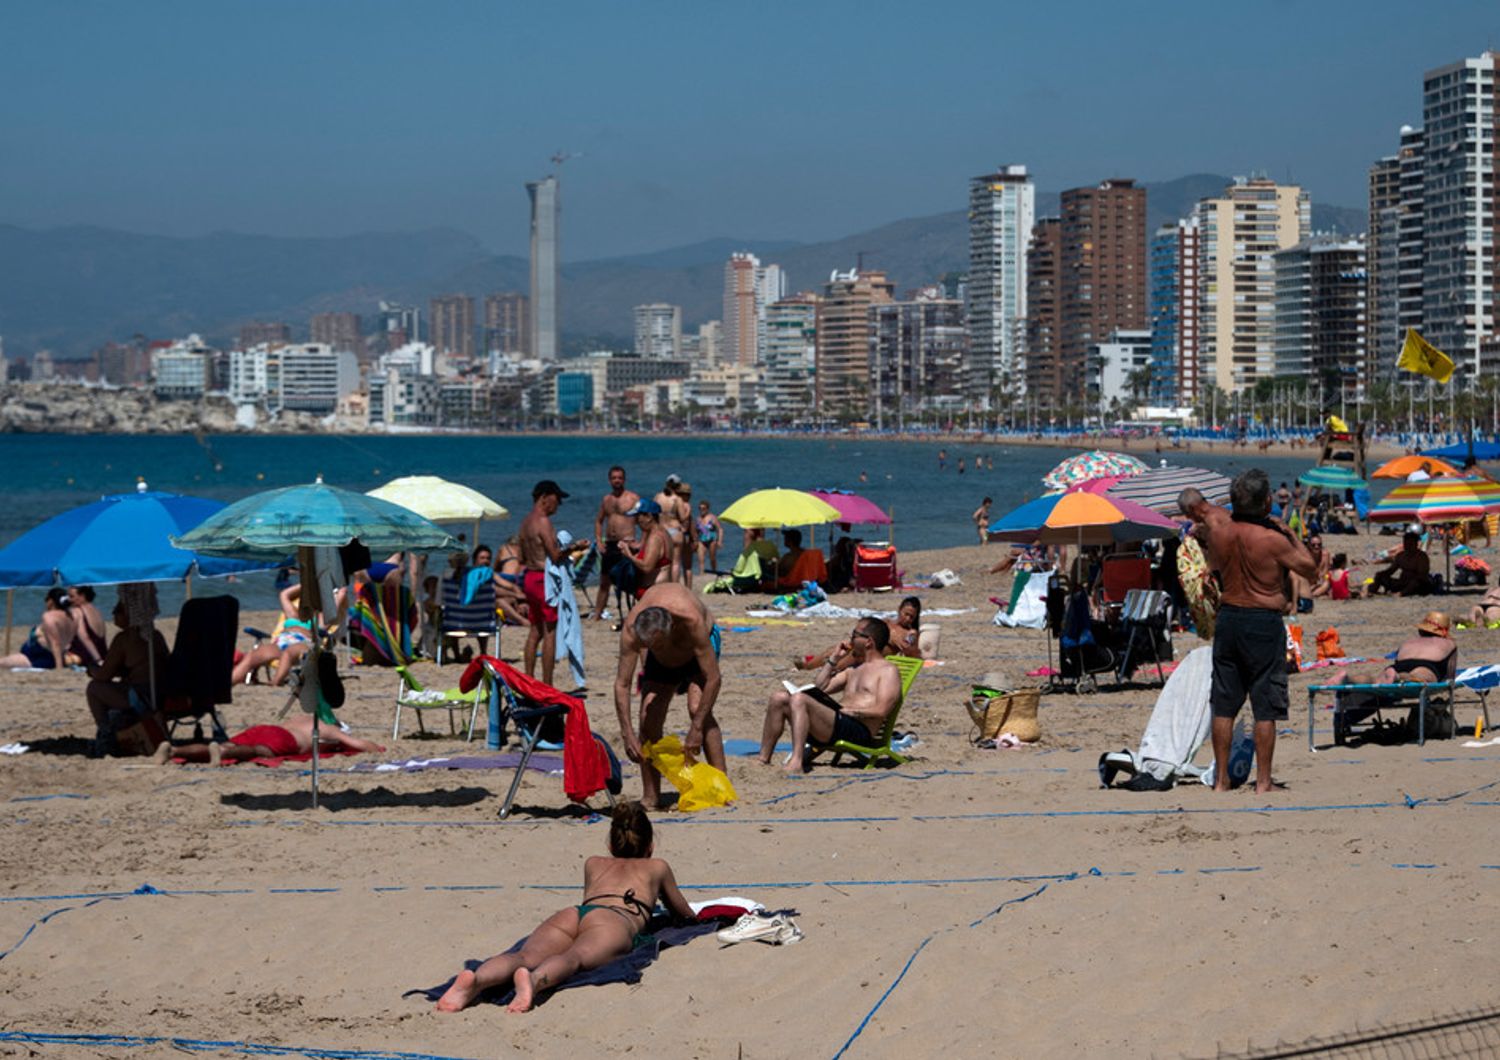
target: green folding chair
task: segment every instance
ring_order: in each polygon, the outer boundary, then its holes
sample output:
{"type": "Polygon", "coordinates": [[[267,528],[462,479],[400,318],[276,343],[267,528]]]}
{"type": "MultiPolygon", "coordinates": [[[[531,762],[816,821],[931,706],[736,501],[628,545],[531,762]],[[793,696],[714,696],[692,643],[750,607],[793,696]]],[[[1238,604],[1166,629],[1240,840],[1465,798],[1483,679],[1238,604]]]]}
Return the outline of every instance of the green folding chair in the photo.
{"type": "Polygon", "coordinates": [[[904,764],[908,759],[891,747],[897,720],[912,685],[923,667],[923,659],[894,654],[887,659],[897,667],[901,680],[901,695],[896,706],[887,717],[877,742],[863,744],[845,740],[835,740],[825,744],[809,740],[807,759],[809,763],[824,751],[834,751],[833,765],[837,765],[844,754],[856,755],[864,760],[863,769],[870,769],[879,761],[888,759],[895,765],[904,764]]]}
{"type": "Polygon", "coordinates": [[[421,715],[428,710],[447,710],[449,718],[450,734],[456,736],[455,714],[467,709],[470,713],[466,740],[472,741],[480,704],[488,704],[490,679],[486,675],[471,692],[464,692],[457,688],[442,690],[425,688],[411,673],[406,666],[398,665],[395,669],[399,679],[392,739],[400,739],[400,729],[403,710],[414,711],[417,720],[419,732],[426,735],[421,715]]]}

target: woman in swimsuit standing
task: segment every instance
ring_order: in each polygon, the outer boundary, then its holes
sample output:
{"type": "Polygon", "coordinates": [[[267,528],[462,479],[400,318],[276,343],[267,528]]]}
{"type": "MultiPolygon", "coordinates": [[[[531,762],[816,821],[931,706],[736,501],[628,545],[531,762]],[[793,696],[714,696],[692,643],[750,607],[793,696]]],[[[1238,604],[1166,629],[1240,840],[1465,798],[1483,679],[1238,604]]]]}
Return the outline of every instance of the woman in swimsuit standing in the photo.
{"type": "Polygon", "coordinates": [[[722,529],[717,517],[712,511],[707,501],[699,501],[698,506],[698,516],[696,526],[701,570],[706,575],[711,571],[717,571],[718,565],[717,558],[722,529]]]}
{"type": "Polygon", "coordinates": [[[612,812],[608,857],[589,857],[584,866],[583,902],[560,909],[534,930],[517,951],[492,957],[474,971],[462,970],[436,1005],[438,1011],[457,1012],[469,1006],[486,990],[513,980],[515,997],[508,1007],[511,1012],[528,1012],[540,993],[554,988],[579,971],[596,968],[629,951],[646,926],[659,898],[674,918],[686,920],[694,916],[666,861],[653,857],[653,834],[650,819],[638,801],[616,805],[612,812]]]}

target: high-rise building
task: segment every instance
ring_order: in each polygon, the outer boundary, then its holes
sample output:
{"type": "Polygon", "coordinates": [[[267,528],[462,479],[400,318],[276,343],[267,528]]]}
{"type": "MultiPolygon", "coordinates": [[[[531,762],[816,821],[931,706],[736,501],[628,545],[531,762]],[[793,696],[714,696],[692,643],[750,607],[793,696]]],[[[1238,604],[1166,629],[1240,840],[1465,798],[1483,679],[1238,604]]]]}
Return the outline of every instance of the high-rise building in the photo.
{"type": "Polygon", "coordinates": [[[681,308],[675,305],[661,304],[635,306],[634,314],[635,330],[634,352],[637,356],[650,357],[677,358],[681,355],[681,308]]]}
{"type": "Polygon", "coordinates": [[[314,315],[310,322],[311,342],[325,344],[336,350],[349,350],[362,358],[364,353],[360,315],[350,312],[332,312],[314,315]]]}
{"type": "Polygon", "coordinates": [[[1481,350],[1496,331],[1497,288],[1500,284],[1500,246],[1493,236],[1500,211],[1500,133],[1496,132],[1500,119],[1500,52],[1488,51],[1475,58],[1467,58],[1426,72],[1423,87],[1423,288],[1422,311],[1424,337],[1477,377],[1481,369],[1481,350]]]}
{"type": "Polygon", "coordinates": [[[766,307],[786,296],[785,274],[778,264],[762,264],[755,255],[745,252],[736,252],[726,263],[722,322],[724,342],[723,356],[728,362],[748,366],[760,363],[763,357],[766,334],[766,307]]]}
{"type": "Polygon", "coordinates": [[[441,353],[463,359],[472,359],[475,354],[475,304],[473,298],[465,294],[451,294],[434,297],[430,302],[429,319],[429,341],[441,353]]]}
{"type": "Polygon", "coordinates": [[[871,332],[870,307],[893,301],[894,286],[880,270],[863,271],[857,269],[846,272],[833,272],[818,305],[816,325],[816,400],[821,411],[866,418],[872,409],[871,332]]]}
{"type": "Polygon", "coordinates": [[[766,307],[766,327],[765,358],[762,391],[768,413],[774,422],[785,423],[809,416],[814,406],[814,377],[816,362],[817,309],[819,297],[816,293],[804,292],[774,302],[766,307]]]}
{"type": "Polygon", "coordinates": [[[1237,391],[1275,375],[1275,294],[1274,253],[1307,239],[1310,231],[1310,203],[1306,192],[1296,185],[1281,185],[1266,178],[1238,179],[1220,197],[1201,200],[1194,211],[1200,227],[1200,386],[1215,385],[1226,391],[1237,391]]]}
{"type": "Polygon", "coordinates": [[[151,374],[151,357],[143,340],[139,337],[126,343],[109,342],[96,350],[94,356],[97,379],[103,383],[115,386],[135,386],[145,383],[151,374]]]}
{"type": "Polygon", "coordinates": [[[1398,339],[1398,229],[1401,206],[1400,158],[1394,154],[1378,159],[1370,168],[1368,177],[1367,268],[1366,310],[1368,325],[1367,363],[1362,367],[1367,382],[1373,382],[1380,371],[1379,352],[1398,339]]]}
{"type": "MultiPolygon", "coordinates": [[[[1047,217],[1038,220],[1033,227],[1026,257],[1027,309],[1024,350],[1025,389],[1029,401],[1039,406],[1055,406],[1061,402],[1059,363],[1060,321],[1059,276],[1061,249],[1061,223],[1058,217],[1047,217]]],[[[971,316],[971,345],[974,340],[971,316]]]]}
{"type": "Polygon", "coordinates": [[[288,324],[281,322],[252,321],[240,327],[238,348],[248,349],[254,346],[265,344],[273,345],[291,343],[291,329],[288,324]]]}
{"type": "Polygon", "coordinates": [[[707,365],[716,365],[725,359],[724,352],[723,325],[721,321],[711,320],[700,326],[697,335],[697,342],[699,363],[707,365]]]}
{"type": "Polygon", "coordinates": [[[1002,391],[1019,392],[1022,345],[1027,317],[1027,250],[1034,223],[1035,189],[1024,165],[1007,165],[990,174],[972,178],[969,187],[970,266],[967,291],[967,310],[970,338],[965,388],[971,398],[987,409],[1002,391]]]}
{"type": "Polygon", "coordinates": [[[1060,323],[1059,357],[1060,387],[1064,393],[1075,393],[1082,389],[1086,350],[1119,330],[1139,331],[1147,326],[1148,308],[1146,293],[1146,192],[1131,180],[1111,179],[1092,187],[1072,189],[1062,192],[1058,290],[1060,323]]]}
{"type": "Polygon", "coordinates": [[[1395,336],[1383,336],[1370,345],[1370,356],[1377,366],[1377,373],[1389,378],[1395,374],[1395,362],[1407,328],[1422,328],[1424,252],[1424,130],[1402,126],[1398,151],[1400,203],[1395,223],[1396,245],[1396,301],[1395,336]]]}
{"type": "Polygon", "coordinates": [[[513,354],[526,357],[531,355],[531,332],[529,300],[526,295],[516,292],[498,292],[486,297],[484,303],[484,353],[496,353],[513,354]]]}
{"type": "Polygon", "coordinates": [[[558,357],[559,298],[560,189],[556,177],[550,176],[526,185],[531,202],[530,289],[532,316],[531,355],[544,360],[554,360],[558,357]]]}
{"type": "Polygon", "coordinates": [[[908,419],[919,419],[924,411],[947,406],[951,412],[962,406],[961,386],[967,340],[962,303],[944,297],[940,287],[928,287],[912,293],[908,300],[871,305],[870,314],[876,426],[881,429],[892,423],[903,427],[908,419]]]}
{"type": "Polygon", "coordinates": [[[1150,328],[1152,336],[1151,381],[1150,403],[1159,407],[1191,404],[1197,396],[1199,384],[1199,306],[1201,297],[1199,279],[1199,233],[1197,217],[1192,217],[1161,225],[1152,238],[1150,249],[1150,328]]]}
{"type": "Polygon", "coordinates": [[[421,341],[421,322],[420,309],[414,306],[406,306],[395,302],[381,301],[379,305],[380,313],[380,330],[384,337],[385,352],[397,350],[411,343],[421,341]]]}
{"type": "Polygon", "coordinates": [[[1366,365],[1366,243],[1359,237],[1316,236],[1274,254],[1274,344],[1276,375],[1303,377],[1321,402],[1338,396],[1352,401],[1363,394],[1362,378],[1366,365]]]}

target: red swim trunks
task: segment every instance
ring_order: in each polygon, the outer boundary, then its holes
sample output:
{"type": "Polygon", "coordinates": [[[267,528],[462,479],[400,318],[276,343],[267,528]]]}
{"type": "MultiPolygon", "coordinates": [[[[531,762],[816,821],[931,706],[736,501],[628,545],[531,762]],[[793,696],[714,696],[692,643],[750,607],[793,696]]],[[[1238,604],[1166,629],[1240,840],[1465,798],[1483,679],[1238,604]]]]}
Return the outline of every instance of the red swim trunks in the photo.
{"type": "Polygon", "coordinates": [[[537,626],[556,622],[558,617],[556,608],[546,605],[546,579],[544,571],[528,569],[524,571],[522,585],[524,596],[528,606],[530,625],[537,626]]]}
{"type": "Polygon", "coordinates": [[[272,725],[256,725],[230,738],[229,743],[241,746],[254,747],[258,746],[267,748],[274,757],[284,757],[298,754],[300,751],[296,737],[283,727],[272,725]]]}

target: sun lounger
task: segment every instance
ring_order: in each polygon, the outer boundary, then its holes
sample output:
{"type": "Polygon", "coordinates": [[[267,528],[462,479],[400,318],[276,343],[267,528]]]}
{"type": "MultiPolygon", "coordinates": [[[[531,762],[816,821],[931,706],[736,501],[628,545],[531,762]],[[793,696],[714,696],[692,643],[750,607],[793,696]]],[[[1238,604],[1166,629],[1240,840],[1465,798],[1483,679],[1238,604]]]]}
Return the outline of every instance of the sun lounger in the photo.
{"type": "Polygon", "coordinates": [[[1308,745],[1310,751],[1316,751],[1314,735],[1315,701],[1318,693],[1334,693],[1333,710],[1334,745],[1344,745],[1351,721],[1341,715],[1356,711],[1371,712],[1387,707],[1416,706],[1418,746],[1425,744],[1427,706],[1441,694],[1446,693],[1447,701],[1451,704],[1456,681],[1450,681],[1428,683],[1414,682],[1359,684],[1352,683],[1313,685],[1308,686],[1308,745]],[[1367,693],[1358,701],[1337,694],[1350,692],[1367,693]]]}

